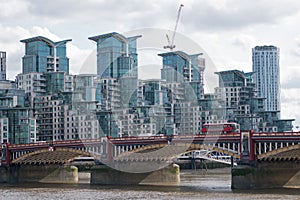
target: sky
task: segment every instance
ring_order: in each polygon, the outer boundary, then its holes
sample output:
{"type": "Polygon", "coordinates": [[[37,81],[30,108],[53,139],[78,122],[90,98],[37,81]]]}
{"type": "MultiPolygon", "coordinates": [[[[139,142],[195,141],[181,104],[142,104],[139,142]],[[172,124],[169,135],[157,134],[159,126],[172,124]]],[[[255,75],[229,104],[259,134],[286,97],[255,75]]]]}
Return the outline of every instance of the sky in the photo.
{"type": "MultiPolygon", "coordinates": [[[[201,53],[209,61],[206,67],[206,81],[215,80],[216,76],[212,72],[235,69],[247,72],[252,70],[251,52],[253,47],[260,45],[274,45],[280,48],[281,108],[281,117],[287,119],[296,119],[295,125],[300,124],[300,97],[296,94],[300,94],[300,1],[294,0],[167,0],[149,0],[145,1],[135,0],[53,0],[49,1],[35,0],[0,0],[1,9],[0,16],[0,51],[7,51],[7,75],[10,80],[14,80],[16,75],[21,72],[21,61],[25,49],[24,44],[19,40],[37,36],[43,36],[55,41],[66,39],[73,39],[67,46],[67,53],[70,60],[71,73],[92,73],[92,70],[84,71],[95,62],[95,56],[96,44],[87,37],[113,32],[117,32],[128,36],[138,34],[144,35],[138,42],[139,52],[139,72],[142,78],[159,78],[159,71],[161,60],[156,53],[164,51],[162,46],[167,43],[165,34],[171,35],[174,28],[178,8],[180,4],[184,4],[180,18],[175,39],[176,50],[183,50],[189,53],[201,53]]],[[[213,90],[208,88],[206,92],[210,92],[213,90]]]]}

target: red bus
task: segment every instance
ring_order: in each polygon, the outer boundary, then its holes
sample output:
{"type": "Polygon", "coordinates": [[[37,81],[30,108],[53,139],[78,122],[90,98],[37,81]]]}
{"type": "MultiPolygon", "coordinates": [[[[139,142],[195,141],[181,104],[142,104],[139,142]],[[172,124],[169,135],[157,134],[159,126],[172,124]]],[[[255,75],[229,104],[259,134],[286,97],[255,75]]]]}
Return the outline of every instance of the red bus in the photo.
{"type": "Polygon", "coordinates": [[[202,134],[220,134],[235,133],[239,133],[240,131],[240,129],[239,124],[235,123],[228,122],[228,123],[209,124],[203,124],[202,129],[202,134]]]}

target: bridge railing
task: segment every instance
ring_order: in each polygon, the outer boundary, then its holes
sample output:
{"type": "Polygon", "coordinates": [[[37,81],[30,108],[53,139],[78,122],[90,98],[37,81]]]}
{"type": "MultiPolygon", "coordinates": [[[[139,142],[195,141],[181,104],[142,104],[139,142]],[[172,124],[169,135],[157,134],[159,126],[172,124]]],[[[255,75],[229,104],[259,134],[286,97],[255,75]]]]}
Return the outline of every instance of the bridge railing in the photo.
{"type": "Polygon", "coordinates": [[[206,134],[188,135],[181,135],[159,136],[133,136],[117,138],[108,138],[111,140],[116,140],[120,141],[129,140],[141,140],[158,139],[166,139],[171,138],[176,139],[193,138],[198,138],[213,137],[217,137],[224,136],[222,137],[231,136],[240,136],[240,134],[238,133],[229,133],[227,134],[206,134]]]}
{"type": "Polygon", "coordinates": [[[13,148],[32,147],[43,146],[48,145],[49,147],[49,142],[37,142],[39,143],[35,143],[21,144],[11,144],[7,145],[10,147],[8,148],[13,148]]]}
{"type": "Polygon", "coordinates": [[[256,132],[252,134],[254,135],[252,136],[256,137],[271,136],[300,136],[300,132],[256,132]]]}
{"type": "Polygon", "coordinates": [[[9,144],[9,148],[31,147],[44,146],[48,145],[48,146],[52,145],[63,144],[78,144],[78,143],[82,144],[90,142],[99,142],[102,140],[98,139],[85,139],[81,140],[68,140],[56,141],[50,142],[46,141],[33,143],[21,144],[9,144]]]}

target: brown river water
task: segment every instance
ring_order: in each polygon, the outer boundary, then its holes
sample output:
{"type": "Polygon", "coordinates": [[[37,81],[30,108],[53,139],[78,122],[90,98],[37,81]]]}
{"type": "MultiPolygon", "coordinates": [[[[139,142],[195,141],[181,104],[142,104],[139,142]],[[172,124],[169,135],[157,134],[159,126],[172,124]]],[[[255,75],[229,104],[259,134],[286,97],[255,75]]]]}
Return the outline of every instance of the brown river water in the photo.
{"type": "Polygon", "coordinates": [[[179,186],[171,186],[173,187],[162,186],[104,186],[84,184],[67,184],[63,185],[57,184],[20,184],[16,185],[0,184],[0,199],[7,200],[14,199],[19,200],[36,199],[34,200],[47,199],[58,199],[62,200],[79,199],[226,199],[252,199],[258,200],[261,199],[300,199],[300,189],[278,189],[256,190],[231,190],[231,180],[230,169],[217,169],[206,171],[196,170],[198,171],[189,170],[181,172],[181,182],[179,186]]]}

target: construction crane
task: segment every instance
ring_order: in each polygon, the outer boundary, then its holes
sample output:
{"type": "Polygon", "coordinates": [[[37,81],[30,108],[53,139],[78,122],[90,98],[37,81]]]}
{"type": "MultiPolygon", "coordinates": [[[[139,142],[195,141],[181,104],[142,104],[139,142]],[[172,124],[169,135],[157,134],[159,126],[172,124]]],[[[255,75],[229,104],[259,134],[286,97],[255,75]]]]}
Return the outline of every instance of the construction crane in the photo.
{"type": "Polygon", "coordinates": [[[184,5],[182,3],[179,7],[176,21],[175,26],[171,40],[170,39],[167,33],[166,35],[168,43],[168,45],[163,47],[165,48],[163,49],[170,49],[171,52],[176,46],[174,45],[174,41],[175,37],[178,24],[180,16],[181,10],[184,5]]]}

